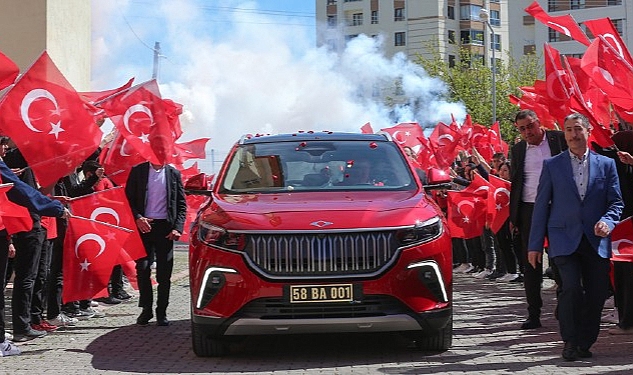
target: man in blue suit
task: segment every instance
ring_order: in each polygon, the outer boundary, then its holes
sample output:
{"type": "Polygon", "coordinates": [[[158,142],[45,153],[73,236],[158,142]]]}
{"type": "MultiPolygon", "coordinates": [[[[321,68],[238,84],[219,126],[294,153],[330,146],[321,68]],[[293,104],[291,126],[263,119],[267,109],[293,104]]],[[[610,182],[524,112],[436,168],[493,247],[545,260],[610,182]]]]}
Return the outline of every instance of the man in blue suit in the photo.
{"type": "Polygon", "coordinates": [[[549,255],[559,270],[562,286],[558,299],[558,315],[560,334],[565,344],[562,355],[565,360],[572,361],[593,356],[589,350],[598,337],[601,313],[608,291],[611,248],[610,232],[619,220],[623,205],[615,163],[612,159],[596,154],[588,149],[587,144],[590,128],[587,118],[575,113],[565,117],[564,134],[570,150],[544,161],[536,198],[529,241],[528,262],[534,266],[541,262],[544,239],[547,235],[549,242],[549,255]]]}

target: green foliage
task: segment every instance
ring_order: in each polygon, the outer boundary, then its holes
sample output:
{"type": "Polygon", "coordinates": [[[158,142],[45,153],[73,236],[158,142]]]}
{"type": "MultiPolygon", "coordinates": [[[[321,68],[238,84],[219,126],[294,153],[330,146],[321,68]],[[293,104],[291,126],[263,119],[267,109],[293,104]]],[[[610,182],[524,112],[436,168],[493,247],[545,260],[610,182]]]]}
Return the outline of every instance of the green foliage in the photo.
{"type": "MultiPolygon", "coordinates": [[[[492,119],[492,98],[491,94],[492,80],[492,72],[491,67],[484,65],[483,57],[472,53],[466,48],[460,48],[454,67],[450,67],[448,62],[443,59],[439,52],[439,48],[436,43],[428,47],[431,58],[419,55],[415,62],[421,65],[430,76],[442,79],[448,87],[448,92],[445,99],[449,101],[458,101],[464,104],[474,123],[490,126],[492,119]]],[[[525,55],[518,61],[512,57],[506,50],[507,62],[497,59],[496,80],[496,117],[499,122],[503,139],[511,145],[513,141],[518,134],[514,128],[513,121],[518,108],[509,101],[509,95],[521,96],[518,88],[522,86],[532,86],[537,78],[542,75],[542,69],[539,63],[539,57],[535,54],[525,55]]]]}

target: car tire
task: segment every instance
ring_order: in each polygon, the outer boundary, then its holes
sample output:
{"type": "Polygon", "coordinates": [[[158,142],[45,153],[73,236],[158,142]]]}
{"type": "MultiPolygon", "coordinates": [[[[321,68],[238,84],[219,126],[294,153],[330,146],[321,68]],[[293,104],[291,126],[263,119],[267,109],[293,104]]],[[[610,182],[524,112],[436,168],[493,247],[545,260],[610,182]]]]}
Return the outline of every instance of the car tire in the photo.
{"type": "Polygon", "coordinates": [[[444,328],[438,330],[433,332],[427,332],[416,335],[415,342],[417,349],[427,351],[446,351],[452,346],[453,326],[453,321],[452,316],[444,328]]]}
{"type": "Polygon", "coordinates": [[[229,353],[228,343],[224,340],[211,336],[207,331],[203,325],[192,323],[191,327],[192,337],[192,344],[194,353],[199,357],[218,357],[229,353]]]}

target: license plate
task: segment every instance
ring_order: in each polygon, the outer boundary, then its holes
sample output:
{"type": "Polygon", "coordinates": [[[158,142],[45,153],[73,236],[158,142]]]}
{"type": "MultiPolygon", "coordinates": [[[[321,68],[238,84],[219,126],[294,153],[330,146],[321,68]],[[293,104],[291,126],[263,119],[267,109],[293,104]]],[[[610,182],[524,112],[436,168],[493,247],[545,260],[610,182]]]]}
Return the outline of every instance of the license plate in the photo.
{"type": "Polygon", "coordinates": [[[350,302],[354,300],[354,289],[353,284],[332,284],[330,285],[302,285],[290,286],[289,292],[290,303],[302,303],[325,302],[350,302]]]}

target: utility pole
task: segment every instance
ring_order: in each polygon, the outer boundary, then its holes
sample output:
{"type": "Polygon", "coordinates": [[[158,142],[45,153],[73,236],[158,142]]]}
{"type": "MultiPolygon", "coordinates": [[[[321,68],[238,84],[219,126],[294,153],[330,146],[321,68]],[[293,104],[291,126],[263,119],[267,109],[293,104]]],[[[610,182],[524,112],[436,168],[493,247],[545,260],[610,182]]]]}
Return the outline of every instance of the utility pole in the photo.
{"type": "Polygon", "coordinates": [[[153,70],[152,79],[157,79],[158,75],[159,67],[160,45],[160,42],[155,42],[154,50],[153,70]]]}

